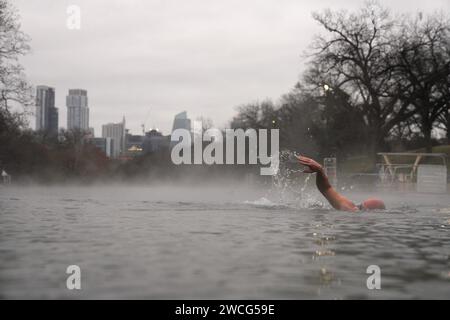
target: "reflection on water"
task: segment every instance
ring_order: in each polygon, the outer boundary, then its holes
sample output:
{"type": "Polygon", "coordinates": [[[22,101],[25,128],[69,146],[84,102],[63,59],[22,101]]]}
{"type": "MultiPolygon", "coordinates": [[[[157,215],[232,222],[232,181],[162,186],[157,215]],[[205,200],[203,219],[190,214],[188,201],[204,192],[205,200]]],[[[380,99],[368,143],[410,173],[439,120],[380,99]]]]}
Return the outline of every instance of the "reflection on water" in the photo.
{"type": "MultiPolygon", "coordinates": [[[[231,188],[133,187],[111,187],[13,188],[0,188],[0,298],[263,298],[282,299],[316,298],[333,299],[358,298],[450,298],[450,293],[450,201],[447,196],[384,196],[391,210],[377,213],[345,213],[323,208],[303,208],[277,202],[264,191],[231,188]],[[82,288],[79,292],[66,290],[66,267],[74,264],[81,266],[82,288]],[[380,265],[382,276],[382,290],[367,290],[368,265],[380,265]]],[[[355,201],[367,196],[354,194],[355,201]]]]}

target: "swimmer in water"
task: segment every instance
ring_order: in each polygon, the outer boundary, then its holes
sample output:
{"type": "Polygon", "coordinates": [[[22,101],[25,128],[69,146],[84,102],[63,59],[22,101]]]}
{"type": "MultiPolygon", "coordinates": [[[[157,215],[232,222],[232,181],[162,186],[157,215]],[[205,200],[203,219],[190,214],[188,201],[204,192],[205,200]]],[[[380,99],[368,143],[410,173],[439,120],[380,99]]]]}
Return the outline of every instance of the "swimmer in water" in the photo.
{"type": "Polygon", "coordinates": [[[352,201],[338,193],[331,185],[321,165],[312,159],[302,156],[298,156],[297,158],[301,165],[308,167],[302,172],[309,173],[316,173],[316,183],[317,187],[322,194],[328,201],[331,205],[331,206],[337,210],[354,212],[364,210],[385,209],[385,205],[383,201],[375,198],[370,198],[364,201],[359,205],[355,205],[352,201]]]}

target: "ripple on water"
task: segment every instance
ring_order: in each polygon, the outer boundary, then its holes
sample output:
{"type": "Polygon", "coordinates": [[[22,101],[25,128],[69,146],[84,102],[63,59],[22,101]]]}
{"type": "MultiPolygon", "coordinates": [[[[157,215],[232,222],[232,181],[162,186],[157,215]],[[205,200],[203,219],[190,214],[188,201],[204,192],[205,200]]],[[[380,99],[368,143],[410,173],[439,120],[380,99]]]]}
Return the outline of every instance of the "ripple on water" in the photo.
{"type": "Polygon", "coordinates": [[[55,197],[26,196],[30,192],[19,190],[17,195],[4,194],[1,201],[2,209],[0,223],[0,296],[7,298],[34,297],[65,297],[64,277],[66,265],[79,264],[90,278],[79,298],[123,297],[184,298],[308,298],[345,298],[400,297],[439,298],[449,287],[450,276],[449,261],[450,243],[448,239],[450,212],[422,207],[403,207],[397,201],[391,210],[374,214],[366,213],[356,215],[311,205],[306,207],[300,202],[282,202],[258,195],[255,201],[236,200],[224,202],[222,197],[201,201],[149,200],[147,192],[130,195],[127,188],[108,190],[95,188],[73,196],[73,189],[65,191],[63,187],[55,197]],[[379,265],[384,275],[383,289],[376,293],[369,293],[365,285],[367,277],[366,270],[370,264],[379,265]],[[124,196],[111,198],[105,192],[124,196]]]}

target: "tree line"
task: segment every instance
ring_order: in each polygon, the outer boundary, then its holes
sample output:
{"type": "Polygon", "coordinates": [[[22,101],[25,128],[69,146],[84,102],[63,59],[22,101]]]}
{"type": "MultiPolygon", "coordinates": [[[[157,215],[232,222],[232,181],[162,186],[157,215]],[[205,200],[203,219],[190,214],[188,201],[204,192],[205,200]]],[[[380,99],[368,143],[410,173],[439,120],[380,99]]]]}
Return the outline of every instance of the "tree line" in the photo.
{"type": "Polygon", "coordinates": [[[279,127],[281,137],[281,146],[324,156],[336,155],[341,157],[368,154],[373,160],[377,152],[390,150],[399,144],[406,148],[424,147],[430,152],[438,137],[445,134],[448,144],[450,140],[450,17],[440,11],[426,15],[419,13],[415,15],[396,15],[376,2],[367,2],[364,6],[354,12],[326,10],[312,15],[314,19],[321,27],[322,32],[313,39],[310,49],[305,55],[307,68],[294,88],[280,98],[277,104],[269,100],[241,105],[231,123],[233,128],[266,127],[279,127]]]}

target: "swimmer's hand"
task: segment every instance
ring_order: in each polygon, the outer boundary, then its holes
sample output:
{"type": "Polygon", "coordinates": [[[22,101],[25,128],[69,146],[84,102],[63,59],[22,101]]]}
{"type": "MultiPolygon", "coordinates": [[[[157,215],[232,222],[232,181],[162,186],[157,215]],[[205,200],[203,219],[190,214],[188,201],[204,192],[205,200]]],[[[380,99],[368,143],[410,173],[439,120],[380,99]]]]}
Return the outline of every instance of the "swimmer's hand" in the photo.
{"type": "Polygon", "coordinates": [[[297,158],[300,164],[305,166],[308,168],[302,171],[305,173],[310,173],[319,172],[323,172],[323,168],[322,165],[321,165],[312,159],[299,155],[297,158]]]}

